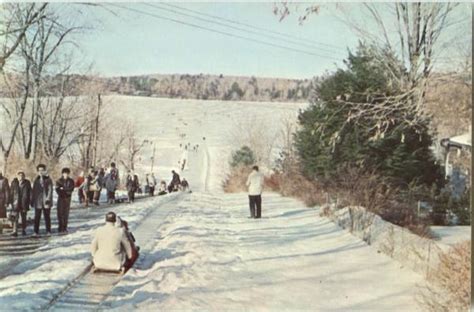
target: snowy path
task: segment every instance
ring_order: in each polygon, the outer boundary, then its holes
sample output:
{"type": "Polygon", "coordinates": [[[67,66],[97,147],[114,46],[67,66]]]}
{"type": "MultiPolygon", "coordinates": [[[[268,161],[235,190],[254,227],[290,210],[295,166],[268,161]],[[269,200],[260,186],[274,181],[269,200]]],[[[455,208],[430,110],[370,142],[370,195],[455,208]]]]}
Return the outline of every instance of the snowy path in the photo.
{"type": "MultiPolygon", "coordinates": [[[[221,103],[217,101],[184,101],[131,97],[109,97],[120,108],[114,111],[131,119],[140,121],[139,136],[157,141],[156,167],[157,179],[167,179],[181,154],[178,144],[200,144],[199,153],[190,152],[189,161],[190,168],[181,173],[189,180],[193,192],[175,203],[169,215],[166,210],[153,214],[166,206],[167,196],[112,208],[128,222],[139,237],[138,242],[143,249],[135,267],[120,280],[112,279],[99,291],[93,291],[98,297],[88,296],[90,307],[102,309],[157,311],[355,311],[419,311],[414,296],[423,277],[410,271],[328,220],[319,216],[319,210],[307,208],[298,201],[270,193],[263,193],[263,218],[259,220],[248,219],[247,195],[243,194],[224,194],[221,187],[222,179],[225,174],[230,150],[235,148],[228,135],[234,122],[244,121],[249,116],[258,115],[274,127],[278,127],[278,118],[302,107],[291,103],[221,103]]],[[[0,258],[0,270],[5,269],[0,278],[0,309],[7,306],[12,310],[32,310],[45,307],[57,293],[78,276],[90,262],[89,246],[95,228],[103,224],[103,210],[92,216],[78,210],[77,230],[70,235],[52,238],[33,254],[16,258],[15,263],[7,267],[8,260],[0,258]]],[[[144,149],[142,159],[138,167],[141,172],[149,171],[151,150],[144,149]]],[[[72,300],[63,300],[63,308],[73,311],[72,300]]]]}
{"type": "Polygon", "coordinates": [[[306,208],[300,202],[273,194],[264,194],[263,220],[247,219],[248,211],[245,194],[215,196],[201,193],[195,193],[180,203],[157,233],[154,248],[115,288],[102,307],[107,308],[171,311],[279,311],[283,310],[340,311],[357,310],[388,311],[418,311],[413,295],[416,293],[416,284],[422,281],[421,276],[401,267],[399,263],[383,255],[326,219],[318,216],[318,210],[306,208]]]}
{"type": "MultiPolygon", "coordinates": [[[[78,278],[70,287],[66,288],[64,292],[55,297],[48,307],[48,310],[54,311],[75,310],[96,310],[98,305],[102,302],[113,288],[115,284],[119,282],[122,276],[117,274],[103,273],[98,274],[86,273],[78,278]]],[[[176,205],[176,202],[185,194],[178,194],[176,196],[169,197],[167,202],[161,205],[156,209],[152,211],[146,216],[144,221],[139,224],[137,230],[133,233],[138,243],[140,242],[146,246],[141,245],[141,253],[146,254],[147,250],[146,245],[153,236],[157,228],[163,223],[167,216],[176,205]]],[[[87,266],[86,271],[91,267],[87,266]]]]}

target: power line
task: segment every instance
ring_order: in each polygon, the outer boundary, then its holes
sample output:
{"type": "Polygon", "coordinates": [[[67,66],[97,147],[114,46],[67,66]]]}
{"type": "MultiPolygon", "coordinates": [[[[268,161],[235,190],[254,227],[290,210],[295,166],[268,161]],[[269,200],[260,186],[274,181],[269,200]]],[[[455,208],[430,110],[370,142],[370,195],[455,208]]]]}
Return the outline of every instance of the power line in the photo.
{"type": "MultiPolygon", "coordinates": [[[[287,37],[286,38],[282,38],[278,36],[270,35],[255,31],[244,28],[229,25],[225,23],[219,22],[215,20],[212,20],[189,14],[159,6],[160,5],[153,5],[148,3],[144,3],[144,5],[154,8],[193,18],[202,21],[209,23],[215,24],[226,27],[232,29],[249,33],[259,36],[265,37],[278,40],[285,39],[288,43],[303,46],[308,47],[312,49],[316,48],[322,51],[329,53],[342,53],[339,51],[332,49],[317,47],[316,45],[307,43],[302,41],[293,40],[287,37]]],[[[163,4],[167,5],[166,3],[163,4]]]]}
{"type": "Polygon", "coordinates": [[[147,12],[132,8],[125,7],[114,3],[109,3],[108,5],[122,9],[146,15],[160,19],[170,21],[179,24],[188,26],[199,29],[221,34],[224,35],[235,38],[246,40],[265,45],[279,48],[291,51],[323,58],[335,60],[339,60],[337,58],[325,55],[315,53],[304,50],[294,48],[278,44],[268,42],[244,36],[210,28],[192,23],[172,18],[167,17],[153,13],[147,12]]]}
{"type": "MultiPolygon", "coordinates": [[[[227,19],[222,17],[201,12],[182,7],[168,3],[161,3],[164,5],[180,9],[186,11],[216,19],[230,23],[234,24],[248,27],[253,29],[257,29],[266,32],[285,37],[285,38],[294,36],[293,35],[286,33],[276,31],[253,25],[231,19],[227,19]]],[[[312,39],[300,37],[294,37],[294,39],[307,43],[307,42],[311,42],[317,45],[322,45],[331,48],[339,49],[343,49],[346,47],[338,46],[326,43],[316,41],[312,39]]]]}

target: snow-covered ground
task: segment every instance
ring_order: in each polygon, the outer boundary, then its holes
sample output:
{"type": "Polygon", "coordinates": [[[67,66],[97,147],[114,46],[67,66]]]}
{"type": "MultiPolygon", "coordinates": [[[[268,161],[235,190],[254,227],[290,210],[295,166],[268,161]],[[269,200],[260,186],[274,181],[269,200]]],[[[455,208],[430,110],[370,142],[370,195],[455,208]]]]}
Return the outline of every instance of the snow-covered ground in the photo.
{"type": "Polygon", "coordinates": [[[431,226],[430,228],[439,239],[442,244],[450,245],[454,245],[467,240],[471,240],[471,226],[431,226]]]}
{"type": "Polygon", "coordinates": [[[268,193],[263,198],[264,206],[262,220],[247,219],[249,214],[245,194],[221,195],[194,193],[191,197],[179,204],[156,234],[151,252],[143,257],[137,267],[128,273],[116,287],[102,307],[124,310],[193,311],[293,311],[301,310],[322,311],[352,311],[356,310],[387,311],[418,311],[413,297],[416,283],[422,282],[420,276],[400,267],[398,263],[383,255],[328,220],[320,217],[318,209],[310,209],[295,200],[268,193]]]}
{"type": "MultiPolygon", "coordinates": [[[[173,100],[117,96],[107,98],[116,108],[111,112],[137,122],[140,137],[157,141],[157,176],[168,178],[180,155],[179,143],[200,144],[199,153],[190,152],[189,169],[182,173],[190,182],[193,193],[176,200],[176,206],[164,220],[157,220],[156,234],[138,241],[143,250],[136,266],[117,284],[101,307],[121,310],[198,311],[247,311],[251,310],[284,311],[302,310],[327,311],[369,310],[374,311],[419,311],[414,296],[417,284],[424,282],[421,276],[407,269],[319,215],[319,209],[305,208],[301,202],[266,192],[263,198],[263,219],[257,220],[249,219],[246,194],[224,194],[221,189],[222,179],[225,175],[230,150],[237,147],[228,138],[234,124],[254,116],[276,131],[280,130],[280,118],[295,113],[304,105],[291,103],[259,103],[173,100]]],[[[89,261],[89,245],[94,229],[103,223],[103,212],[86,218],[78,218],[71,226],[77,229],[67,236],[54,237],[36,253],[20,259],[0,259],[0,267],[9,268],[0,278],[0,302],[11,309],[30,310],[37,309],[47,303],[53,295],[79,274],[89,261]]],[[[173,198],[166,196],[113,208],[135,228],[152,211],[160,208],[163,202],[173,198]]],[[[145,173],[150,164],[151,146],[143,152],[139,169],[145,173]]]]}
{"type": "Polygon", "coordinates": [[[132,229],[162,201],[170,200],[169,198],[163,197],[152,200],[147,200],[130,205],[122,205],[108,210],[91,211],[86,209],[82,210],[83,217],[72,221],[69,227],[73,232],[65,236],[54,236],[49,239],[48,243],[33,254],[19,257],[0,257],[0,270],[1,274],[0,285],[0,312],[7,306],[9,311],[30,310],[44,306],[60,290],[70,281],[74,279],[90,262],[90,243],[95,229],[99,226],[104,224],[104,216],[107,211],[114,211],[121,217],[129,222],[132,229]]]}

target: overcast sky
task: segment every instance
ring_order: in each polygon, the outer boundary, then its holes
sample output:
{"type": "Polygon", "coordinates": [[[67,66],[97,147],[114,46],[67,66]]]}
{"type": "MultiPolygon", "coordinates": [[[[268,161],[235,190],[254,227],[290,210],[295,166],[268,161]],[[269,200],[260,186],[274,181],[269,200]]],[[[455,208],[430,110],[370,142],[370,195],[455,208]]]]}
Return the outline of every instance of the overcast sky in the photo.
{"type": "MultiPolygon", "coordinates": [[[[81,64],[94,64],[94,72],[107,76],[165,73],[215,74],[274,77],[307,78],[322,74],[326,71],[332,71],[343,65],[342,60],[347,54],[347,49],[357,47],[358,37],[340,17],[340,9],[327,3],[320,12],[302,25],[297,22],[297,15],[302,13],[305,6],[298,8],[298,12],[281,21],[272,13],[273,3],[215,3],[174,3],[178,8],[155,2],[152,7],[145,3],[132,3],[104,4],[116,14],[101,9],[83,10],[85,22],[95,25],[93,30],[79,37],[80,54],[83,58],[81,64]],[[243,28],[249,31],[237,30],[175,13],[169,10],[196,16],[191,10],[204,13],[199,15],[203,19],[221,23],[226,23],[222,20],[206,16],[211,15],[251,25],[251,28],[234,23],[228,24],[235,27],[243,28]],[[237,38],[203,29],[198,27],[208,28],[213,30],[252,39],[237,38]],[[269,46],[251,40],[264,41],[275,46],[269,46]],[[265,29],[286,35],[265,32],[260,29],[265,29]],[[302,45],[295,44],[301,39],[305,39],[302,45]],[[150,15],[155,15],[176,21],[171,21],[150,15]],[[301,50],[305,53],[294,51],[288,49],[301,50]],[[127,9],[121,9],[115,5],[123,6],[127,9]],[[176,22],[192,24],[195,26],[181,24],[176,22]],[[283,46],[290,49],[276,47],[283,46]]],[[[359,18],[364,18],[358,11],[359,4],[347,6],[346,11],[359,18]]],[[[471,39],[469,27],[467,37],[471,39]]]]}

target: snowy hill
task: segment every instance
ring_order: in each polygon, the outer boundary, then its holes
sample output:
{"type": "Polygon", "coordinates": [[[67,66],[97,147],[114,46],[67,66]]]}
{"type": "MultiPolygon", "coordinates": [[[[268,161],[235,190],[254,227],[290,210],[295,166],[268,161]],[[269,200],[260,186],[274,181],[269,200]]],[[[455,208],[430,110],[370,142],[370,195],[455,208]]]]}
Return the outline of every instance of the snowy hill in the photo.
{"type": "MultiPolygon", "coordinates": [[[[193,193],[158,197],[127,205],[118,206],[112,209],[129,222],[141,248],[141,256],[133,269],[105,291],[87,285],[72,293],[68,292],[58,300],[52,310],[79,310],[98,309],[180,311],[227,311],[231,310],[274,311],[288,310],[329,311],[367,310],[378,311],[419,311],[414,296],[417,284],[423,282],[423,277],[407,269],[325,218],[319,216],[319,208],[305,208],[301,202],[268,192],[263,194],[263,218],[259,220],[250,219],[246,194],[224,194],[221,189],[221,180],[225,176],[229,153],[234,147],[228,136],[234,122],[243,122],[250,116],[256,116],[275,131],[279,129],[279,117],[290,114],[295,117],[299,105],[283,103],[261,103],[202,101],[174,101],[149,98],[111,97],[107,99],[117,108],[110,112],[138,122],[139,136],[157,141],[158,176],[168,178],[180,154],[179,143],[201,144],[198,152],[190,152],[189,169],[182,173],[190,182],[193,193]]],[[[49,309],[52,298],[77,277],[90,261],[89,244],[95,229],[103,223],[103,216],[108,209],[93,208],[72,211],[71,234],[63,237],[53,237],[32,254],[25,256],[9,256],[0,258],[0,302],[11,309],[32,310],[39,308],[49,309]]],[[[145,149],[138,169],[145,171],[149,166],[151,149],[145,149]]]]}

